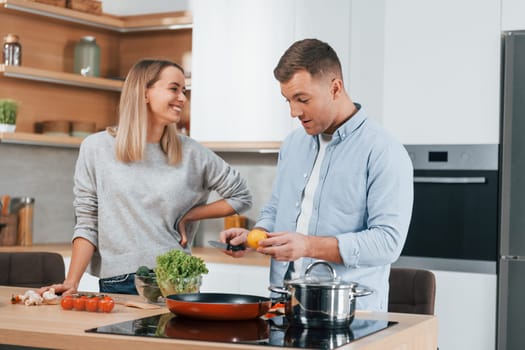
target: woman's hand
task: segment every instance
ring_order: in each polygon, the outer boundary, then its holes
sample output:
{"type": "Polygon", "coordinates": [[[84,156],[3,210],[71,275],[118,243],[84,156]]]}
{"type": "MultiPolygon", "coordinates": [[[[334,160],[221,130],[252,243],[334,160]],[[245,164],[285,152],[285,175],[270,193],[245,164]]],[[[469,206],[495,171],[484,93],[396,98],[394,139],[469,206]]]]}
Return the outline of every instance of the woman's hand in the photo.
{"type": "Polygon", "coordinates": [[[75,294],[79,291],[77,291],[78,286],[74,285],[76,284],[71,283],[66,280],[61,284],[55,284],[48,286],[41,287],[37,292],[41,295],[45,292],[52,288],[54,288],[56,294],[68,295],[75,294]]]}
{"type": "Polygon", "coordinates": [[[179,222],[178,227],[178,231],[181,237],[180,241],[179,242],[180,244],[183,248],[186,247],[187,243],[186,224],[189,220],[187,218],[188,213],[187,215],[183,216],[179,222]]]}

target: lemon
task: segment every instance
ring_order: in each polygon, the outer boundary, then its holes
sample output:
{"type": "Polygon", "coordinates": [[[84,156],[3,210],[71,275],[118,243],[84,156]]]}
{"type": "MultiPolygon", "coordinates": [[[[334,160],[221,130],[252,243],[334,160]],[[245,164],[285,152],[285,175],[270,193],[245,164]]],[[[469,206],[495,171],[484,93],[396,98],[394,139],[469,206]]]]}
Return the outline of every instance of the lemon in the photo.
{"type": "Polygon", "coordinates": [[[257,249],[259,245],[259,241],[268,238],[267,234],[265,231],[258,229],[253,229],[248,233],[247,238],[247,245],[253,249],[257,249]]]}

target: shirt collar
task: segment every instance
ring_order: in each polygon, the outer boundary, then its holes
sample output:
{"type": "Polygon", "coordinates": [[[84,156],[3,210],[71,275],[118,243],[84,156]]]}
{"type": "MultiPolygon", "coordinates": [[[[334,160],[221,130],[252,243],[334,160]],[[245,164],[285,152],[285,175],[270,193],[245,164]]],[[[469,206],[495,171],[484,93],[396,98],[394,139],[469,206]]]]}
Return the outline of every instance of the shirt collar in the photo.
{"type": "MultiPolygon", "coordinates": [[[[341,142],[347,137],[351,135],[363,122],[367,118],[366,113],[362,107],[359,103],[355,103],[355,105],[358,110],[355,114],[338,128],[334,133],[332,138],[332,142],[337,143],[341,142]]],[[[318,135],[314,135],[314,139],[318,143],[318,135]]]]}

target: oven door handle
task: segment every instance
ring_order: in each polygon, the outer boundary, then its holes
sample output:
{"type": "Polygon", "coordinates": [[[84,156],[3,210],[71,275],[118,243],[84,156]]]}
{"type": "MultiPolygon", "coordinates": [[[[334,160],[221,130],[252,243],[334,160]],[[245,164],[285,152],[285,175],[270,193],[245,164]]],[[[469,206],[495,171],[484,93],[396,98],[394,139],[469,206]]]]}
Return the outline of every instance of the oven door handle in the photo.
{"type": "Polygon", "coordinates": [[[426,183],[447,184],[482,184],[486,183],[486,177],[414,177],[414,183],[426,183]]]}

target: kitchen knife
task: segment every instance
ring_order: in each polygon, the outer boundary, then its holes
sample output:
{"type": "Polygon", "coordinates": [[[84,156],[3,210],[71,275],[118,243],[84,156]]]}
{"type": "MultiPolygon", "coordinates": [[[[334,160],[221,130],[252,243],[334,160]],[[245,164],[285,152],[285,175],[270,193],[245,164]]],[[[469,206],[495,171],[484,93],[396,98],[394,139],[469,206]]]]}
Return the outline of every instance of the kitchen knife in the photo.
{"type": "Polygon", "coordinates": [[[225,250],[238,251],[244,250],[246,249],[244,245],[232,245],[228,243],[223,243],[218,241],[210,240],[207,242],[213,247],[225,250]]]}

